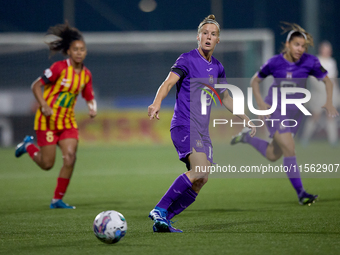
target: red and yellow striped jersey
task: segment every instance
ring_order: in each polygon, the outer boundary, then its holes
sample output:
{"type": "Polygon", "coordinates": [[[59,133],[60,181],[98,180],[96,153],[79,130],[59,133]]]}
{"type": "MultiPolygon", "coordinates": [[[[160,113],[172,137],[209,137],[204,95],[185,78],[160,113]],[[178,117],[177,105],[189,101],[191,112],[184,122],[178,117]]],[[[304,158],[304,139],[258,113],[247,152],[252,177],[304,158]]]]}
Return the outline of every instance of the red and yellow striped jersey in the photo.
{"type": "Polygon", "coordinates": [[[35,130],[60,130],[73,128],[77,128],[74,111],[74,107],[76,103],[78,94],[81,92],[83,98],[87,101],[94,100],[94,94],[92,86],[92,73],[84,66],[79,74],[76,73],[70,62],[70,58],[65,60],[56,62],[49,68],[45,70],[44,75],[40,77],[40,81],[44,84],[44,89],[43,96],[47,103],[53,110],[53,115],[47,117],[43,115],[40,108],[37,110],[35,118],[34,127],[35,130]]]}

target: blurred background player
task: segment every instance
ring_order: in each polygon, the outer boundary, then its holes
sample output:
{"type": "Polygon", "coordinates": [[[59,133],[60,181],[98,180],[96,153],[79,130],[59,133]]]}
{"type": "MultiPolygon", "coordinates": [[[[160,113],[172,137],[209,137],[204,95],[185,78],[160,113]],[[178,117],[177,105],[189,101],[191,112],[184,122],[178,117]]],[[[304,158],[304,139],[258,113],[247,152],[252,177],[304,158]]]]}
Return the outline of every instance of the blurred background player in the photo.
{"type": "MultiPolygon", "coordinates": [[[[338,130],[337,119],[327,116],[325,123],[322,120],[322,107],[326,101],[326,92],[320,81],[318,82],[311,81],[310,88],[312,97],[308,104],[310,110],[313,116],[308,117],[302,135],[302,141],[303,145],[307,145],[313,133],[318,127],[325,128],[329,142],[332,146],[336,146],[338,141],[338,130]]],[[[336,61],[332,56],[332,45],[327,41],[323,41],[319,47],[319,51],[318,58],[321,64],[328,72],[328,77],[332,80],[333,84],[333,103],[335,107],[339,107],[339,91],[337,79],[338,73],[337,65],[336,61]]]]}
{"type": "Polygon", "coordinates": [[[67,23],[58,25],[49,28],[47,35],[52,35],[58,37],[52,41],[47,43],[52,54],[61,51],[63,55],[70,57],[68,59],[56,62],[48,69],[46,69],[43,75],[33,82],[32,86],[32,90],[35,97],[40,106],[36,113],[34,124],[39,148],[34,145],[32,136],[26,136],[23,141],[16,147],[15,156],[18,157],[27,152],[36,164],[43,170],[48,170],[52,168],[55,162],[56,150],[56,144],[60,147],[63,159],[63,164],[58,177],[53,199],[50,205],[51,209],[58,208],[75,209],[75,207],[64,203],[62,200],[70,181],[75,166],[78,141],[78,128],[75,120],[74,107],[76,103],[78,94],[82,93],[83,98],[86,100],[89,110],[89,114],[91,118],[95,117],[97,112],[92,85],[92,77],[91,73],[83,64],[87,51],[85,43],[82,34],[75,28],[71,27],[67,23]],[[41,87],[44,87],[43,93],[41,87]]]}
{"type": "MultiPolygon", "coordinates": [[[[266,62],[256,74],[252,78],[251,85],[259,110],[266,110],[271,108],[272,102],[273,88],[278,88],[278,107],[271,115],[263,116],[267,119],[276,119],[281,121],[265,121],[271,138],[274,139],[269,143],[264,140],[249,135],[249,130],[245,129],[231,140],[231,144],[236,144],[240,142],[247,143],[251,145],[270,161],[277,161],[283,154],[283,165],[289,169],[297,169],[297,172],[292,171],[287,173],[288,177],[297,193],[300,205],[309,204],[315,201],[317,195],[308,194],[303,187],[298,166],[296,159],[294,137],[302,120],[303,114],[295,104],[291,104],[287,105],[287,115],[281,115],[281,96],[280,87],[306,87],[306,80],[309,75],[323,81],[326,87],[327,98],[326,102],[322,107],[326,110],[329,117],[339,116],[337,111],[332,104],[332,83],[330,79],[327,75],[327,71],[322,67],[317,57],[306,53],[308,46],[313,46],[313,40],[312,36],[299,26],[295,24],[286,23],[287,27],[283,27],[284,32],[289,32],[287,36],[284,49],[282,53],[274,56],[266,62]],[[260,91],[259,84],[269,75],[274,76],[274,82],[269,89],[267,97],[263,100],[260,91]],[[295,126],[293,127],[286,127],[280,124],[283,119],[292,119],[296,120],[298,124],[286,122],[286,126],[295,126]]],[[[303,98],[306,96],[302,93],[287,94],[287,98],[303,98]]]]}
{"type": "MultiPolygon", "coordinates": [[[[159,88],[153,103],[148,108],[148,115],[152,120],[155,116],[158,120],[162,101],[168,94],[171,88],[176,84],[177,91],[175,107],[170,129],[172,141],[179,155],[179,159],[185,163],[188,171],[180,175],[173,183],[154,209],[150,212],[149,217],[154,221],[153,230],[156,232],[183,232],[180,230],[176,229],[171,226],[170,221],[173,217],[181,212],[196,200],[197,195],[208,179],[209,171],[205,173],[196,173],[196,166],[206,168],[213,163],[213,157],[212,146],[209,131],[209,122],[212,98],[209,98],[210,103],[207,102],[207,115],[201,114],[201,99],[208,89],[213,93],[216,92],[213,87],[219,77],[226,82],[225,70],[223,66],[217,59],[212,56],[215,47],[219,42],[220,27],[216,21],[214,15],[209,15],[199,24],[197,38],[198,44],[198,48],[183,54],[177,59],[168,76],[159,88]],[[193,78],[199,78],[207,80],[209,84],[197,82],[189,82],[193,78]]],[[[223,98],[222,102],[226,108],[232,112],[232,108],[233,100],[225,89],[218,92],[223,98]]],[[[246,115],[238,116],[248,123],[249,119],[246,115]]],[[[251,136],[255,135],[256,130],[252,127],[251,136]]]]}

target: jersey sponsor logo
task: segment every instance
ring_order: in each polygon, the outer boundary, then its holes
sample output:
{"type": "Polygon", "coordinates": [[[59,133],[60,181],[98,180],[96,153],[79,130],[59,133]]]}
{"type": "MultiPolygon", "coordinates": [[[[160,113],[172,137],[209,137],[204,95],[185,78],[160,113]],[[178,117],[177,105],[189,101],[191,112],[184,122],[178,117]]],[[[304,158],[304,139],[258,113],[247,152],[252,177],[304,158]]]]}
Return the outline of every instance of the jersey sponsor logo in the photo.
{"type": "Polygon", "coordinates": [[[55,105],[57,105],[61,107],[69,108],[74,103],[76,96],[75,94],[68,92],[61,92],[58,97],[56,101],[55,105]]]}
{"type": "Polygon", "coordinates": [[[52,75],[52,71],[49,69],[47,69],[44,71],[44,75],[48,78],[50,78],[52,75]]]}
{"type": "Polygon", "coordinates": [[[71,80],[64,78],[63,77],[61,84],[61,85],[66,87],[70,87],[71,83],[71,80]]]}
{"type": "Polygon", "coordinates": [[[209,72],[214,69],[212,68],[207,68],[209,69],[205,69],[209,72]]]}

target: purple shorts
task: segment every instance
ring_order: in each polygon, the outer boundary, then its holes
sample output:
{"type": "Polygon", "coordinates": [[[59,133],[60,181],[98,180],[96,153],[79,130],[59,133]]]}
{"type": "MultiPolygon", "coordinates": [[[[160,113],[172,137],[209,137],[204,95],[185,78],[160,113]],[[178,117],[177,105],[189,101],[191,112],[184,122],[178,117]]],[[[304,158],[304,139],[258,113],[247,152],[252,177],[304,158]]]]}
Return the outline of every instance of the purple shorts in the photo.
{"type": "Polygon", "coordinates": [[[213,163],[213,148],[210,137],[206,135],[202,135],[195,129],[191,129],[190,133],[190,126],[186,126],[176,126],[170,130],[172,140],[175,147],[179,156],[179,159],[185,163],[188,170],[191,170],[190,163],[188,157],[192,152],[193,147],[197,152],[201,152],[205,153],[209,162],[213,163]]]}
{"type": "Polygon", "coordinates": [[[281,115],[281,110],[276,110],[278,111],[272,112],[270,119],[274,120],[272,121],[265,121],[269,132],[270,132],[270,136],[272,139],[274,135],[277,130],[280,134],[289,132],[293,134],[293,136],[296,134],[301,123],[303,117],[303,113],[299,110],[287,110],[287,115],[281,115]]]}

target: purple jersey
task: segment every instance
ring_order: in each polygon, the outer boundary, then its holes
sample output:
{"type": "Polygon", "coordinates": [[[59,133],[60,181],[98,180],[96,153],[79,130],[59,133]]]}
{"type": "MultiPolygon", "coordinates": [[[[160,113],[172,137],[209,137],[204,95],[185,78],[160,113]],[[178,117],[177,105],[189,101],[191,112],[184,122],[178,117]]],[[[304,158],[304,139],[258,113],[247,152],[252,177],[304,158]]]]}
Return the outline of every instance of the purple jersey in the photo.
{"type": "MultiPolygon", "coordinates": [[[[288,61],[283,57],[283,53],[280,54],[274,56],[270,59],[263,65],[258,73],[258,77],[263,79],[271,74],[274,78],[274,82],[269,89],[267,97],[265,98],[265,102],[270,105],[272,105],[272,92],[274,87],[278,88],[278,100],[277,111],[281,110],[281,94],[280,87],[295,87],[306,88],[306,81],[309,75],[313,76],[320,80],[321,80],[327,75],[327,71],[322,67],[317,57],[306,53],[304,53],[298,61],[293,63],[288,61]]],[[[306,94],[300,93],[294,93],[290,94],[286,94],[287,98],[304,98],[306,94]]],[[[293,110],[297,109],[295,105],[289,104],[287,106],[287,110],[293,110]]]]}
{"type": "MultiPolygon", "coordinates": [[[[208,91],[213,95],[215,94],[207,87],[210,86],[214,88],[214,84],[219,83],[226,83],[224,67],[217,59],[212,56],[210,62],[203,57],[199,52],[197,48],[189,52],[184,53],[178,58],[173,66],[172,65],[171,71],[180,77],[180,78],[176,85],[176,100],[173,117],[171,123],[171,129],[177,126],[191,126],[191,128],[195,128],[201,135],[209,135],[209,124],[212,98],[205,92],[208,91]],[[202,98],[207,99],[206,106],[206,113],[202,115],[202,104],[201,102],[202,98]]],[[[216,89],[221,94],[225,89],[216,89]]]]}

